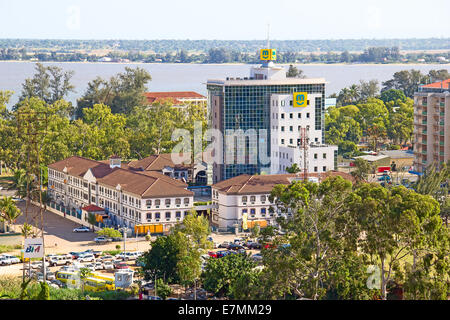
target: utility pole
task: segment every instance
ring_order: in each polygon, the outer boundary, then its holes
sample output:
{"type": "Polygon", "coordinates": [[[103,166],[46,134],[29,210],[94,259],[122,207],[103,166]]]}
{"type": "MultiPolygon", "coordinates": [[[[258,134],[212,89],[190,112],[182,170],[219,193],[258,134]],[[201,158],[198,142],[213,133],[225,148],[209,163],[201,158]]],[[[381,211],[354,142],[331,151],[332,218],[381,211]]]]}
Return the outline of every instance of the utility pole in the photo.
{"type": "Polygon", "coordinates": [[[300,142],[298,145],[301,151],[302,149],[303,151],[303,180],[306,181],[308,180],[309,160],[308,154],[309,138],[309,132],[308,128],[301,128],[300,137],[300,142]]]}
{"type": "MultiPolygon", "coordinates": [[[[34,174],[39,186],[39,204],[40,226],[41,236],[43,240],[43,250],[42,265],[43,281],[46,281],[45,253],[44,232],[43,208],[42,189],[42,173],[40,161],[40,152],[47,129],[47,113],[30,109],[22,111],[18,111],[17,120],[17,130],[18,137],[23,139],[26,144],[27,153],[26,174],[27,189],[26,192],[26,223],[28,223],[28,209],[32,196],[30,193],[29,176],[34,174]],[[32,156],[30,160],[30,155],[32,156]]],[[[36,222],[36,228],[39,223],[36,222]]]]}

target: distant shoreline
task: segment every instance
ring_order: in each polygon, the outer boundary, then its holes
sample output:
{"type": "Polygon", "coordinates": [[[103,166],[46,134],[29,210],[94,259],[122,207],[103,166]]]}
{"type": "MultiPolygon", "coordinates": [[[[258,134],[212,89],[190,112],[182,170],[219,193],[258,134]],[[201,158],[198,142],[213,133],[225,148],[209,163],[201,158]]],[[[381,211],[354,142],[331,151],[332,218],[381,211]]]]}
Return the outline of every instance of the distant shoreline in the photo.
{"type": "MultiPolygon", "coordinates": [[[[17,63],[41,63],[84,64],[95,64],[118,65],[131,65],[135,64],[162,65],[168,64],[173,65],[206,65],[217,66],[224,65],[222,66],[243,65],[253,65],[250,63],[185,63],[181,63],[169,62],[165,63],[161,62],[95,62],[67,61],[34,61],[12,60],[0,60],[0,63],[6,62],[17,63]]],[[[370,66],[374,65],[381,66],[385,65],[388,66],[404,66],[435,65],[450,66],[450,62],[448,63],[419,63],[413,62],[415,63],[277,63],[278,66],[300,65],[323,66],[332,65],[353,66],[370,66]]]]}

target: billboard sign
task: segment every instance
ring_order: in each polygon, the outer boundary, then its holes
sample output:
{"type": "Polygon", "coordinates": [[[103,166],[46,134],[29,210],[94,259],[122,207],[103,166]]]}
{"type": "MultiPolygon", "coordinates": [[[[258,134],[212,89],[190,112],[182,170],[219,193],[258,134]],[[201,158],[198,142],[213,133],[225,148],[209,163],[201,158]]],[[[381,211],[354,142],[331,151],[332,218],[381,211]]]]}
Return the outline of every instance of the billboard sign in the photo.
{"type": "Polygon", "coordinates": [[[293,107],[306,107],[307,105],[307,92],[294,92],[293,95],[293,107]]]}
{"type": "Polygon", "coordinates": [[[44,251],[43,238],[26,238],[24,241],[24,258],[42,258],[44,255],[44,251]]]}
{"type": "Polygon", "coordinates": [[[276,60],[276,49],[261,49],[260,52],[260,59],[264,61],[275,60],[276,60]]]}

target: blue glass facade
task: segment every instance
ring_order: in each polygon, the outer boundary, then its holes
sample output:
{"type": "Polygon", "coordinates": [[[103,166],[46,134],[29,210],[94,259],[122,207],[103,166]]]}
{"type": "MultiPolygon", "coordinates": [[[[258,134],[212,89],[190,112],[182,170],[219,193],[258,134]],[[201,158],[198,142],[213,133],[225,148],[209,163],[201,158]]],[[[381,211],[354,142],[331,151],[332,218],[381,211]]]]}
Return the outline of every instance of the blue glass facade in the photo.
{"type": "MultiPolygon", "coordinates": [[[[285,84],[251,85],[252,81],[248,81],[248,85],[209,84],[207,84],[209,109],[211,113],[211,107],[215,98],[219,97],[220,104],[216,110],[221,113],[219,118],[221,122],[218,126],[224,134],[230,129],[233,130],[240,129],[244,130],[255,129],[257,135],[254,140],[249,138],[244,145],[233,145],[235,149],[245,147],[246,160],[251,152],[255,152],[261,156],[258,152],[261,139],[267,139],[267,153],[266,157],[270,158],[270,96],[273,94],[292,94],[295,92],[307,92],[310,94],[320,94],[321,97],[316,98],[315,105],[316,121],[315,126],[317,131],[323,129],[324,125],[325,95],[325,83],[313,84],[285,84]],[[267,129],[267,137],[258,136],[259,129],[267,129]],[[251,142],[256,140],[256,144],[251,142]]],[[[220,170],[220,174],[214,176],[219,176],[221,181],[242,174],[259,174],[266,168],[270,168],[270,162],[267,164],[261,164],[259,160],[256,164],[228,164],[218,165],[214,170],[220,170]]],[[[224,155],[230,151],[230,146],[226,146],[226,142],[224,139],[223,152],[224,155]]],[[[322,135],[322,143],[324,143],[324,138],[322,135]]]]}

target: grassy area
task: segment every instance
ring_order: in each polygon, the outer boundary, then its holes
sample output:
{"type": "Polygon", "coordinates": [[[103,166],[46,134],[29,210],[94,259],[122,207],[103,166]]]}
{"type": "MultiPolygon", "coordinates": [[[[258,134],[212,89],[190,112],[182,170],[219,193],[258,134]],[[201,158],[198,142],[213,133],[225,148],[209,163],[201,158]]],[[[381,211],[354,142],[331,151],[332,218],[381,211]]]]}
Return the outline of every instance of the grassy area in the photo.
{"type": "Polygon", "coordinates": [[[18,249],[22,249],[22,245],[18,244],[14,245],[0,245],[0,254],[2,253],[6,253],[11,252],[18,249]]]}
{"type": "MultiPolygon", "coordinates": [[[[92,298],[103,300],[124,300],[132,295],[128,292],[124,291],[109,291],[92,293],[94,292],[85,292],[83,293],[81,289],[57,288],[50,287],[50,300],[84,300],[88,294],[92,298]]],[[[0,299],[19,299],[21,291],[21,278],[7,277],[0,277],[0,299]]],[[[40,291],[40,284],[34,280],[28,285],[27,290],[29,295],[29,299],[36,300],[40,291]]]]}

